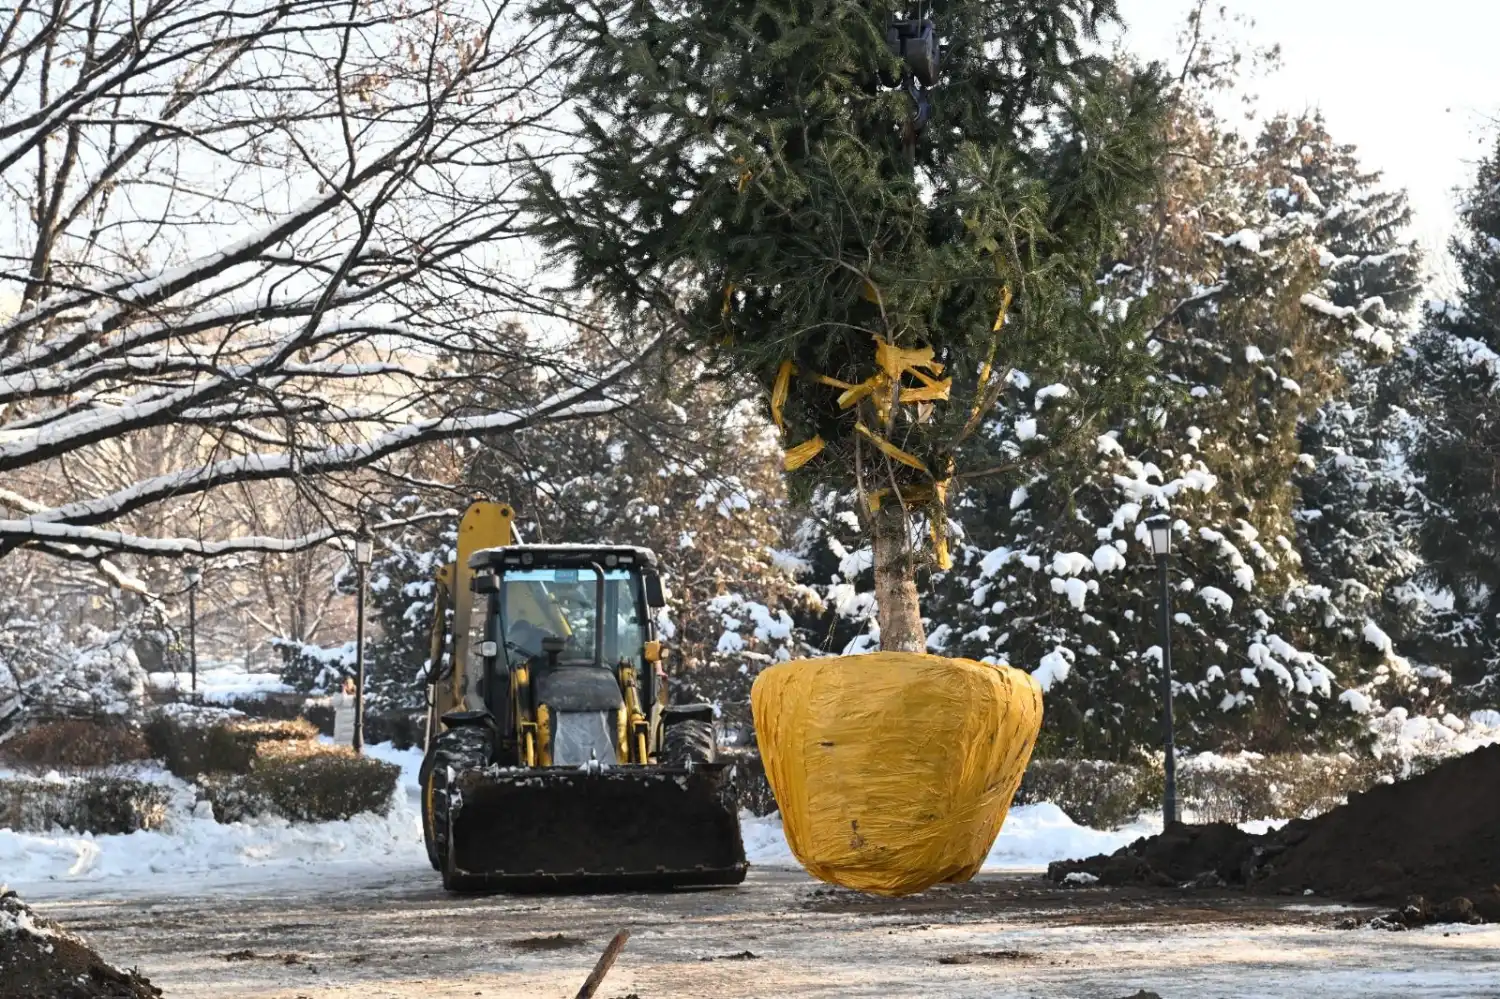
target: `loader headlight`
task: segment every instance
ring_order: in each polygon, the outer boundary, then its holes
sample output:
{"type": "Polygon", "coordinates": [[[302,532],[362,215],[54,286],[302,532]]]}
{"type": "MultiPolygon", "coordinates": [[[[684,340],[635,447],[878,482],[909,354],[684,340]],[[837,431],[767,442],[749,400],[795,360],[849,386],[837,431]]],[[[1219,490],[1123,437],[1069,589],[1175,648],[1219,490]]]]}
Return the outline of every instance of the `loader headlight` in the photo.
{"type": "Polygon", "coordinates": [[[611,554],[605,556],[604,563],[606,567],[615,567],[618,563],[618,556],[611,554]]]}
{"type": "Polygon", "coordinates": [[[485,641],[479,644],[479,652],[482,657],[492,658],[498,656],[498,644],[494,641],[485,641]]]}

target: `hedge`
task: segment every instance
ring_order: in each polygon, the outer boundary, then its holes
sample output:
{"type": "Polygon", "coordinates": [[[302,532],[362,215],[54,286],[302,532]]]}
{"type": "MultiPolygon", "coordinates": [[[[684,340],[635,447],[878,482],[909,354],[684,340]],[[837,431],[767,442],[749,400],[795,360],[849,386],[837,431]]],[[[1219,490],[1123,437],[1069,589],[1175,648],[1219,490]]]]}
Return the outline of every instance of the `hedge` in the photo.
{"type": "Polygon", "coordinates": [[[68,770],[114,766],[148,759],[152,754],[140,729],[119,721],[68,719],[41,723],[27,728],[0,745],[0,760],[18,768],[68,770]]]}
{"type": "Polygon", "coordinates": [[[145,738],[153,756],[161,760],[170,772],[185,779],[216,773],[247,774],[250,770],[259,748],[265,744],[306,742],[316,737],[317,729],[305,719],[281,720],[253,720],[242,718],[230,718],[203,725],[191,715],[157,711],[145,727],[145,738]]]}
{"type": "Polygon", "coordinates": [[[206,775],[199,781],[219,822],[233,822],[260,815],[273,815],[297,822],[340,821],[362,812],[383,812],[397,790],[400,767],[356,754],[349,748],[318,743],[265,742],[259,748],[247,773],[206,775]]]}
{"type": "Polygon", "coordinates": [[[62,782],[22,778],[0,780],[0,826],[18,831],[41,832],[62,828],[82,833],[105,834],[127,833],[158,828],[165,822],[170,796],[169,790],[161,785],[118,776],[93,776],[62,782]]]}

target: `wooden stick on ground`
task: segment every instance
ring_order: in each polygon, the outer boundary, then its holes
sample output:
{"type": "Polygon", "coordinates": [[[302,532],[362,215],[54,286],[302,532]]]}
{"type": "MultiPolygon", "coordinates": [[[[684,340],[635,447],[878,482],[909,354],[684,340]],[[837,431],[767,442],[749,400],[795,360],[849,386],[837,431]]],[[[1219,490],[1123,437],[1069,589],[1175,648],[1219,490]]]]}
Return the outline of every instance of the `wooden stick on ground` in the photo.
{"type": "Polygon", "coordinates": [[[589,976],[574,999],[592,999],[623,948],[629,936],[629,930],[621,930],[614,937],[606,948],[589,976]]]}

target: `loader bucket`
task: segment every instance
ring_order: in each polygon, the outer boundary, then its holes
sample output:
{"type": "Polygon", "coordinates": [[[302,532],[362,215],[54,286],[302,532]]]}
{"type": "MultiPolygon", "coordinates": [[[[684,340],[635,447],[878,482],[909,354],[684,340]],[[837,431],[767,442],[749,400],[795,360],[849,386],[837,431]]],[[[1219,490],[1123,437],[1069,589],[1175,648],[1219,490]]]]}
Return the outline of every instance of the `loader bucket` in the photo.
{"type": "Polygon", "coordinates": [[[735,803],[728,784],[729,764],[696,764],[692,768],[636,765],[594,769],[556,767],[473,770],[457,776],[449,806],[449,832],[444,884],[456,891],[495,890],[521,892],[667,890],[680,887],[737,885],[748,870],[735,803]]]}

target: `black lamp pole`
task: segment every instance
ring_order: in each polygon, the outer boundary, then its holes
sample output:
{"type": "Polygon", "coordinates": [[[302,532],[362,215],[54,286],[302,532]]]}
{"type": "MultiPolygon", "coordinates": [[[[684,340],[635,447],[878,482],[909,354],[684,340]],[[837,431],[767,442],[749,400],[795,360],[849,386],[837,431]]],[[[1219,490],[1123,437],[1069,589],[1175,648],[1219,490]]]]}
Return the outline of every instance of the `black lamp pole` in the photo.
{"type": "Polygon", "coordinates": [[[355,698],[355,713],[353,737],[353,747],[356,753],[362,753],[364,746],[365,643],[365,612],[366,570],[372,558],[372,542],[368,535],[363,533],[355,540],[355,557],[357,581],[356,600],[356,646],[357,672],[355,698]]]}
{"type": "Polygon", "coordinates": [[[1169,826],[1179,821],[1176,784],[1171,635],[1172,604],[1171,600],[1170,565],[1171,519],[1164,515],[1148,519],[1147,525],[1151,538],[1151,544],[1159,569],[1161,590],[1160,607],[1161,687],[1165,782],[1163,806],[1164,825],[1169,826]]]}
{"type": "Polygon", "coordinates": [[[189,641],[190,689],[193,693],[197,693],[196,620],[196,590],[201,578],[201,570],[195,567],[191,567],[184,571],[188,587],[189,605],[189,641]]]}

